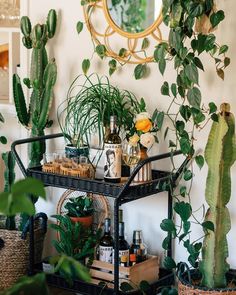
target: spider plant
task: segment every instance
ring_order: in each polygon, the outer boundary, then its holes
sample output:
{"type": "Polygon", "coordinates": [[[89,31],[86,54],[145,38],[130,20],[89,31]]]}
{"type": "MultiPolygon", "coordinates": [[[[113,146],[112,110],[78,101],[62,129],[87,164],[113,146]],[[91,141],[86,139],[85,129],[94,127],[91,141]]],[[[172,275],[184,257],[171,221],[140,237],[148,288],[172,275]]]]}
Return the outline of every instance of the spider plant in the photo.
{"type": "Polygon", "coordinates": [[[96,74],[93,74],[89,76],[80,75],[74,80],[69,89],[66,100],[58,107],[58,121],[61,129],[67,142],[74,146],[79,147],[86,145],[90,145],[91,141],[91,136],[97,133],[99,141],[98,145],[101,149],[106,130],[109,127],[110,115],[116,115],[118,119],[118,126],[120,130],[122,129],[126,130],[131,128],[133,123],[133,118],[139,109],[139,103],[134,94],[126,90],[121,90],[111,85],[109,80],[106,76],[100,77],[96,74]],[[79,79],[84,79],[84,83],[80,83],[79,79]]]}

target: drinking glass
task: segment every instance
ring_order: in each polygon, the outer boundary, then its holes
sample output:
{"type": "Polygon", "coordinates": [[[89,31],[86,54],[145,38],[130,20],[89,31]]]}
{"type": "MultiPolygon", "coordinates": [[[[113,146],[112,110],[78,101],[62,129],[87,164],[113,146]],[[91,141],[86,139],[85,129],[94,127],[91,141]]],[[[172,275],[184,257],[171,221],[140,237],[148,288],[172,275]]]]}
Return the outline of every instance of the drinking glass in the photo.
{"type": "Polygon", "coordinates": [[[140,160],[141,155],[140,152],[140,145],[137,143],[136,145],[132,145],[127,141],[126,140],[123,144],[123,159],[126,165],[127,165],[133,170],[134,168],[140,160]]]}

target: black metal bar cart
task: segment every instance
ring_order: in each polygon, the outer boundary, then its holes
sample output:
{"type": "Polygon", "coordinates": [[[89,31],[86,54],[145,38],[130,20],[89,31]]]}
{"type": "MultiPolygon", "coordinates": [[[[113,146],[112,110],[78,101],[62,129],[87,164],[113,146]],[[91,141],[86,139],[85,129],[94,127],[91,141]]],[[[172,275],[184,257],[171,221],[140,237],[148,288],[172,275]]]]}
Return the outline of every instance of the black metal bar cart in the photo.
{"type": "MultiPolygon", "coordinates": [[[[188,159],[185,159],[179,169],[175,173],[157,170],[152,170],[152,181],[135,185],[130,185],[139,171],[145,164],[179,155],[182,153],[179,150],[172,153],[167,153],[150,157],[140,162],[136,167],[126,182],[122,184],[113,184],[102,181],[104,180],[83,179],[42,172],[42,167],[35,167],[26,169],[19,155],[16,150],[16,146],[37,141],[41,141],[58,138],[64,135],[60,133],[38,137],[19,140],[12,143],[12,151],[25,178],[29,176],[40,180],[47,186],[57,187],[105,195],[114,199],[114,251],[115,255],[114,276],[114,289],[106,288],[101,294],[123,294],[119,289],[119,251],[118,246],[119,238],[118,234],[119,230],[119,222],[118,218],[119,208],[122,204],[126,203],[165,191],[168,193],[168,218],[172,218],[172,193],[180,176],[188,163],[188,159]],[[164,185],[168,180],[168,186],[164,185]]],[[[75,280],[71,287],[63,278],[56,274],[48,274],[47,279],[48,283],[57,287],[77,292],[81,294],[100,294],[102,290],[102,286],[75,280]]],[[[156,289],[173,284],[173,274],[161,268],[160,275],[160,280],[152,285],[149,294],[156,294],[156,289]]],[[[37,270],[34,263],[34,221],[31,217],[30,224],[30,257],[29,274],[34,274],[37,270]]],[[[172,248],[170,244],[167,255],[172,256],[172,248]]],[[[138,290],[130,294],[140,294],[138,290]]]]}

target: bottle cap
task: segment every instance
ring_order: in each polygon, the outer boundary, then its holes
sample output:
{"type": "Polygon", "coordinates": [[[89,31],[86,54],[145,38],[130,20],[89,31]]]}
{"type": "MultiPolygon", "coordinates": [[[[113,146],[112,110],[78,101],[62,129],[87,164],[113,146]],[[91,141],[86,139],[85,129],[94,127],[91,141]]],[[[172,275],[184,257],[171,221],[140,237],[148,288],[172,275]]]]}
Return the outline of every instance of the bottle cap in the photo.
{"type": "Polygon", "coordinates": [[[127,263],[128,259],[127,256],[121,256],[121,263],[127,263]]]}
{"type": "Polygon", "coordinates": [[[142,231],[140,230],[135,230],[133,233],[133,240],[134,244],[141,244],[142,242],[142,231]]]}
{"type": "Polygon", "coordinates": [[[136,262],[136,254],[130,254],[130,262],[136,262]]]}

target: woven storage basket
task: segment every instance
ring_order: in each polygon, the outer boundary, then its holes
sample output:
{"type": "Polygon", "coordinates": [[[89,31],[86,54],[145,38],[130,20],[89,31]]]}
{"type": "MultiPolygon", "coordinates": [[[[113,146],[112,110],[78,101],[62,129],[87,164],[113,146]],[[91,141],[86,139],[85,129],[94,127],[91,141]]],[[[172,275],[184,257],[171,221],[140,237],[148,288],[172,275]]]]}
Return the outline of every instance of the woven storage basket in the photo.
{"type": "MultiPolygon", "coordinates": [[[[0,272],[0,290],[2,290],[10,287],[21,277],[27,274],[27,270],[29,265],[29,236],[28,234],[26,240],[21,239],[21,231],[11,231],[3,229],[0,229],[0,236],[4,243],[4,247],[0,251],[0,265],[1,263],[0,272]]],[[[41,229],[35,229],[34,235],[35,247],[35,263],[41,262],[45,232],[41,229]]]]}
{"type": "MultiPolygon", "coordinates": [[[[195,281],[197,285],[191,284],[190,284],[187,278],[187,273],[182,274],[179,276],[178,289],[178,294],[181,295],[220,295],[218,294],[227,295],[236,295],[236,288],[215,289],[208,289],[203,287],[199,287],[197,284],[198,283],[200,282],[200,274],[195,271],[191,271],[191,277],[193,281],[193,284],[195,281]]],[[[232,282],[236,277],[236,275],[232,273],[228,273],[227,276],[228,283],[232,282]]]]}

